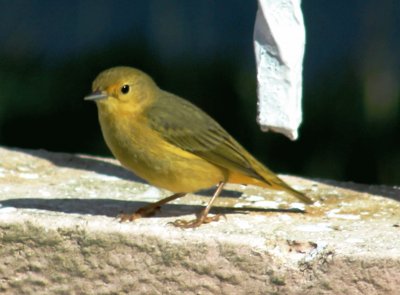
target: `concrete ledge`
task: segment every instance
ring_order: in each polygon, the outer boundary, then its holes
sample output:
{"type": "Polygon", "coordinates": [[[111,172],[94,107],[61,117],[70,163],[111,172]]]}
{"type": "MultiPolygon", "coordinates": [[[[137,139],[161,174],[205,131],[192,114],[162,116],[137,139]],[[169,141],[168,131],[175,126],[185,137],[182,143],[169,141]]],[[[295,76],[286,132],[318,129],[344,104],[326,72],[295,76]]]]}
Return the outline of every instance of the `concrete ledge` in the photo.
{"type": "Polygon", "coordinates": [[[0,293],[9,294],[67,293],[108,294],[124,293],[141,294],[365,294],[398,294],[400,286],[400,191],[398,187],[371,186],[327,181],[314,181],[290,177],[283,177],[291,184],[318,200],[315,205],[306,208],[307,213],[302,212],[302,206],[289,196],[251,187],[229,185],[213,212],[224,212],[227,218],[192,230],[181,230],[167,224],[178,218],[191,218],[209,196],[210,191],[182,198],[164,207],[155,217],[142,219],[132,223],[119,223],[115,217],[121,210],[130,211],[169,194],[139,181],[119,166],[115,160],[94,157],[29,150],[0,148],[0,293]]]}

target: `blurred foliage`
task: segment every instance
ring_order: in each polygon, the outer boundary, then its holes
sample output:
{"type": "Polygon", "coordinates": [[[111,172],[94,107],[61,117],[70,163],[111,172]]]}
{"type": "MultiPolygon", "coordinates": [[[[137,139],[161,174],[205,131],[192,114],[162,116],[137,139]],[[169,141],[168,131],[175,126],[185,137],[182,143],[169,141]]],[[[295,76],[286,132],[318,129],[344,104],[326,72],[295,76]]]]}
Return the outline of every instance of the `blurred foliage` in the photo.
{"type": "Polygon", "coordinates": [[[3,25],[0,30],[0,145],[65,152],[110,155],[102,137],[97,120],[97,110],[93,103],[83,101],[83,97],[90,92],[92,81],[101,70],[118,65],[134,66],[150,74],[161,88],[179,95],[197,104],[217,120],[253,154],[274,171],[318,178],[326,178],[367,183],[400,184],[400,131],[399,40],[398,36],[400,9],[399,1],[385,0],[376,5],[374,0],[336,1],[303,1],[302,5],[307,31],[307,43],[304,70],[303,105],[303,120],[298,141],[292,142],[280,134],[263,134],[256,123],[256,77],[252,47],[252,34],[257,1],[221,1],[111,1],[107,0],[99,1],[22,1],[0,2],[0,13],[3,25]]]}
{"type": "Polygon", "coordinates": [[[172,67],[163,65],[151,55],[144,39],[134,44],[117,44],[105,49],[69,58],[55,65],[43,63],[40,57],[18,58],[3,55],[0,59],[0,141],[2,145],[37,149],[42,148],[54,151],[110,155],[103,141],[97,121],[97,111],[94,104],[83,101],[83,97],[90,92],[91,81],[103,69],[117,65],[133,65],[149,73],[162,88],[191,100],[209,113],[249,150],[274,170],[306,176],[372,183],[396,184],[400,183],[400,121],[400,109],[398,103],[395,118],[383,125],[379,120],[369,121],[366,115],[362,80],[356,71],[357,65],[348,57],[332,64],[323,75],[304,85],[304,120],[298,141],[292,142],[277,134],[262,134],[255,121],[256,113],[256,91],[255,70],[228,56],[199,61],[183,58],[172,67]]]}

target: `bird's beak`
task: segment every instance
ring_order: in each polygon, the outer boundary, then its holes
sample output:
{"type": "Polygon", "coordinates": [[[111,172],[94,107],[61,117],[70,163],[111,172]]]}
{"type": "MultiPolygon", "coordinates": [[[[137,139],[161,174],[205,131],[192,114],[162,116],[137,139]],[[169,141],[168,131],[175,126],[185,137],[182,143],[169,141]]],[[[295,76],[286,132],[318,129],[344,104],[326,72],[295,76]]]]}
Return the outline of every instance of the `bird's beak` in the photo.
{"type": "Polygon", "coordinates": [[[91,101],[96,101],[100,100],[107,99],[109,95],[106,92],[102,91],[95,91],[90,94],[84,97],[84,100],[91,101]]]}

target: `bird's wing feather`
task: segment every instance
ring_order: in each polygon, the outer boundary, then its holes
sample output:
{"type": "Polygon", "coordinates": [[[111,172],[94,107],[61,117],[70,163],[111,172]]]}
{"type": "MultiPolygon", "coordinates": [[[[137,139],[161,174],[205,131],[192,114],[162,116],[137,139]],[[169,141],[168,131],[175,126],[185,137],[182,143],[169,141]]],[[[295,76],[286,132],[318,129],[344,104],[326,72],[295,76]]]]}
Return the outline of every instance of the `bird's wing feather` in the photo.
{"type": "Polygon", "coordinates": [[[147,111],[149,123],[152,129],[157,131],[168,142],[184,150],[192,153],[212,163],[230,170],[234,170],[255,178],[263,179],[252,167],[250,163],[242,151],[243,147],[238,143],[213,119],[200,109],[189,102],[169,93],[163,92],[163,96],[152,106],[147,111]],[[179,103],[180,108],[175,108],[177,100],[179,103]]]}

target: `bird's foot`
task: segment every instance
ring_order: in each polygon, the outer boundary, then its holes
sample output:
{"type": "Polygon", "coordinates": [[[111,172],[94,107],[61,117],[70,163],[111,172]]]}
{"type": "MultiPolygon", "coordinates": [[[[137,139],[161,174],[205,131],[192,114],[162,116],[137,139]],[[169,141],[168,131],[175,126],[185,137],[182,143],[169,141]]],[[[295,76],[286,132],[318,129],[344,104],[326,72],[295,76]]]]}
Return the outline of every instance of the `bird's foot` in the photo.
{"type": "Polygon", "coordinates": [[[150,207],[144,207],[140,208],[136,211],[133,213],[124,213],[122,212],[116,217],[120,219],[120,222],[130,222],[143,217],[147,217],[154,216],[156,212],[160,210],[160,206],[156,206],[150,207]]]}
{"type": "Polygon", "coordinates": [[[149,217],[155,215],[156,212],[160,210],[161,206],[171,201],[184,196],[186,194],[184,193],[176,193],[166,198],[162,199],[155,203],[151,203],[143,207],[138,209],[136,212],[128,214],[123,212],[118,215],[120,222],[131,221],[144,217],[149,217]]]}
{"type": "Polygon", "coordinates": [[[210,216],[204,216],[200,215],[195,219],[187,221],[188,220],[183,220],[179,219],[172,222],[168,223],[176,227],[183,228],[195,228],[201,226],[199,225],[210,223],[215,221],[219,221],[221,217],[227,218],[222,214],[216,214],[218,215],[210,216]]]}

